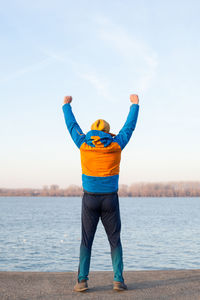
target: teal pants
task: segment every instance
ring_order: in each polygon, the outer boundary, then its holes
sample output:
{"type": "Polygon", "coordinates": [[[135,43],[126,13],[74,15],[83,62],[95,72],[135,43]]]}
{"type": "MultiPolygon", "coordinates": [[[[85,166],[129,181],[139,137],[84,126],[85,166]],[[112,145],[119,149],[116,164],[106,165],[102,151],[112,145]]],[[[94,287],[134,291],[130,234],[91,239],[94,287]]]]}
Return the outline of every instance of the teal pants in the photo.
{"type": "Polygon", "coordinates": [[[101,219],[107,235],[110,244],[112,264],[114,273],[114,281],[124,282],[123,273],[123,258],[122,247],[120,237],[121,225],[119,205],[119,201],[117,192],[109,194],[92,194],[84,192],[82,203],[81,221],[82,225],[82,235],[80,249],[80,253],[78,273],[78,279],[79,283],[82,279],[88,280],[89,268],[90,270],[91,251],[94,237],[99,220],[101,219]]]}

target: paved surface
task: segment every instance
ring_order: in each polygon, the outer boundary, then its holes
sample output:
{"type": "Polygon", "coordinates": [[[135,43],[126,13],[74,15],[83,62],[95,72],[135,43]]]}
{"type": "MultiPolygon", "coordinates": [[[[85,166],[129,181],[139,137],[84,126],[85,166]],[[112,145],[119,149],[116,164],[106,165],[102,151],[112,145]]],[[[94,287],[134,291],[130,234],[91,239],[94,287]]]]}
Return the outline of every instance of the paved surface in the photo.
{"type": "Polygon", "coordinates": [[[0,272],[0,300],[13,300],[17,299],[24,300],[40,299],[51,300],[80,299],[111,299],[123,299],[156,300],[160,299],[165,300],[200,300],[200,270],[175,270],[171,271],[128,271],[124,272],[124,277],[129,289],[127,291],[119,292],[112,291],[113,272],[90,272],[90,279],[88,282],[90,288],[87,292],[78,293],[73,291],[73,287],[76,281],[76,273],[74,272],[20,272],[0,272]]]}

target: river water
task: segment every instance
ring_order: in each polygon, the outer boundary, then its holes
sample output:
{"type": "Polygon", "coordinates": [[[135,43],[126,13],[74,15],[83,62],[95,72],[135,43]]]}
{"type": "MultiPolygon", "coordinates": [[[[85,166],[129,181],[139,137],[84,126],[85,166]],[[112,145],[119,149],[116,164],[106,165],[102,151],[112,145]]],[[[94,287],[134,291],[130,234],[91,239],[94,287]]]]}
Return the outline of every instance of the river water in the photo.
{"type": "MultiPolygon", "coordinates": [[[[0,271],[77,271],[79,254],[81,226],[80,222],[81,212],[81,198],[77,197],[0,197],[0,271]]],[[[124,270],[152,270],[175,269],[200,269],[200,198],[119,198],[120,204],[122,228],[121,233],[124,261],[124,270]]],[[[91,270],[112,270],[109,244],[102,224],[99,222],[92,249],[91,270]]]]}

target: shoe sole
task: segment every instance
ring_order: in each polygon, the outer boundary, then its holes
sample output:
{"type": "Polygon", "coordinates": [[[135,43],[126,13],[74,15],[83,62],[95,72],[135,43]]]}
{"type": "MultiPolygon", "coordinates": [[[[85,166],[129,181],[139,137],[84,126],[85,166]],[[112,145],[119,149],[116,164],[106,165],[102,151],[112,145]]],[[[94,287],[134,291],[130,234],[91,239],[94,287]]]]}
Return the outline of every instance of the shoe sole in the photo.
{"type": "Polygon", "coordinates": [[[129,288],[125,288],[121,287],[122,288],[118,287],[113,287],[113,290],[116,291],[125,291],[129,288]]]}
{"type": "Polygon", "coordinates": [[[89,287],[84,287],[86,288],[78,289],[74,289],[74,291],[79,292],[83,292],[89,289],[87,288],[89,287]]]}

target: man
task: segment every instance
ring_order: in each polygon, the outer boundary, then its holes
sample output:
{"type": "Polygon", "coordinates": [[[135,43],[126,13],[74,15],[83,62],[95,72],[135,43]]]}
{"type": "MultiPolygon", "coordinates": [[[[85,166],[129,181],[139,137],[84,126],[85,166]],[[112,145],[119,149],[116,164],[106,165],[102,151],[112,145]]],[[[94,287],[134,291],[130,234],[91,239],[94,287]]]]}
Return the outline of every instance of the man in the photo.
{"type": "Polygon", "coordinates": [[[121,152],[127,144],[135,128],[139,110],[139,100],[137,95],[131,94],[130,99],[132,104],[126,121],[120,132],[116,135],[110,133],[110,126],[105,120],[99,119],[92,124],[91,129],[87,134],[84,134],[76,121],[71,108],[72,96],[66,96],[64,100],[63,110],[66,124],[72,139],[80,150],[81,157],[83,193],[81,218],[82,224],[82,236],[80,248],[80,255],[78,273],[78,281],[74,288],[75,291],[85,291],[88,287],[87,283],[89,271],[92,245],[98,222],[100,217],[105,229],[111,248],[111,255],[114,274],[113,289],[118,291],[122,291],[127,289],[123,276],[123,262],[122,247],[120,237],[121,223],[118,196],[118,189],[119,169],[121,156],[121,152]]]}

